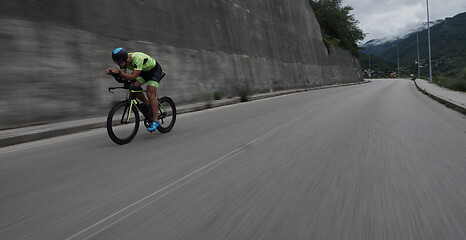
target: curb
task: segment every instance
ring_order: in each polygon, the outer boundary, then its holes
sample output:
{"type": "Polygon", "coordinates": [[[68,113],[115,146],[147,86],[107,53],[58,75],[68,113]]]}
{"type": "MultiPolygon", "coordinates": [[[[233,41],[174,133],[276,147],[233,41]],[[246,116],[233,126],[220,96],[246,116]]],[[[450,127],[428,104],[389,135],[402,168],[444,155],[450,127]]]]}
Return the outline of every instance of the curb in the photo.
{"type": "Polygon", "coordinates": [[[19,144],[29,142],[60,136],[79,132],[97,128],[105,127],[106,123],[103,122],[99,123],[88,124],[79,126],[52,130],[20,135],[0,139],[0,147],[2,147],[19,144]]]}
{"type": "MultiPolygon", "coordinates": [[[[22,128],[5,130],[0,130],[1,135],[0,138],[0,147],[4,147],[49,138],[69,134],[80,132],[97,128],[102,128],[106,127],[106,117],[98,117],[100,118],[87,119],[84,124],[78,121],[73,121],[78,123],[74,123],[62,124],[65,126],[59,127],[48,127],[46,126],[60,125],[56,123],[31,127],[31,130],[24,131],[18,131],[22,128]]],[[[338,87],[364,84],[372,81],[366,80],[361,82],[338,84],[318,87],[299,89],[289,90],[253,95],[248,98],[248,101],[252,101],[262,99],[303,92],[338,87]]],[[[207,109],[240,103],[241,102],[239,97],[234,97],[234,98],[218,100],[210,103],[203,102],[181,106],[177,107],[177,114],[180,114],[199,111],[207,109]]]]}
{"type": "Polygon", "coordinates": [[[415,80],[414,81],[415,85],[418,90],[424,94],[435,100],[444,105],[454,110],[466,115],[466,108],[465,108],[454,103],[446,100],[440,97],[428,92],[424,89],[420,88],[415,80]]]}

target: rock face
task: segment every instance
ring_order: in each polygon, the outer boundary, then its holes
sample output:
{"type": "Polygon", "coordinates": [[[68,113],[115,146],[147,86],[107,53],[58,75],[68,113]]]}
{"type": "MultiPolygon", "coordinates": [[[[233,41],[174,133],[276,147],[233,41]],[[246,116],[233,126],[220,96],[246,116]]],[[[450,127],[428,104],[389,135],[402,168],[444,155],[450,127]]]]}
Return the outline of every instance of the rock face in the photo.
{"type": "Polygon", "coordinates": [[[133,1],[113,0],[84,1],[80,0],[36,0],[32,1],[6,1],[0,9],[0,44],[3,62],[0,66],[2,81],[0,109],[2,119],[0,128],[5,128],[95,116],[105,116],[113,102],[125,98],[123,93],[109,94],[106,87],[117,85],[112,78],[104,74],[105,68],[115,66],[111,59],[111,51],[116,47],[124,47],[131,51],[143,51],[156,58],[167,75],[162,82],[158,93],[171,96],[178,104],[203,101],[215,91],[220,91],[225,96],[237,96],[237,89],[247,87],[254,93],[316,86],[347,82],[354,82],[362,80],[356,60],[348,52],[333,48],[329,52],[322,42],[319,25],[307,0],[222,0],[137,0],[133,1]]]}

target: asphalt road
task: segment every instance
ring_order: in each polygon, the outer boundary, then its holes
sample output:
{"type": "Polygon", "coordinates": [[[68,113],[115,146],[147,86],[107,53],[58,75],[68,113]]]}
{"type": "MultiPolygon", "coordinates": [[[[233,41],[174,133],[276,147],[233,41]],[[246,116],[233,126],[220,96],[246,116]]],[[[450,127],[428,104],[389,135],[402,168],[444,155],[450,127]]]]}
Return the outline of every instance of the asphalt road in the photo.
{"type": "Polygon", "coordinates": [[[132,143],[122,146],[115,145],[108,137],[104,128],[0,149],[0,239],[191,239],[423,239],[466,239],[466,118],[418,92],[412,82],[407,80],[376,80],[368,84],[319,90],[273,98],[180,115],[173,131],[168,134],[149,134],[142,128],[132,143]]]}

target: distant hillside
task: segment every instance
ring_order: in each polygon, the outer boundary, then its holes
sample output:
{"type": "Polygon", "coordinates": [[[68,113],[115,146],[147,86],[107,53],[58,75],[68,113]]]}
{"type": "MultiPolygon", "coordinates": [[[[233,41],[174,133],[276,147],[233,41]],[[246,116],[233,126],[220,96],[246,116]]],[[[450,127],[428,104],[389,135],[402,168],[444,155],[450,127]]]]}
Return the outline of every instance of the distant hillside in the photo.
{"type": "Polygon", "coordinates": [[[397,39],[375,39],[369,41],[360,47],[364,49],[362,49],[361,52],[368,55],[379,56],[380,56],[386,51],[390,49],[395,45],[399,43],[399,42],[404,39],[400,38],[395,38],[397,39]]]}
{"type": "MultiPolygon", "coordinates": [[[[431,28],[432,61],[434,76],[452,77],[457,76],[466,65],[466,13],[461,13],[452,18],[448,18],[431,28]]],[[[422,31],[411,33],[405,38],[397,42],[399,47],[400,68],[402,69],[402,75],[417,74],[417,65],[414,63],[417,58],[417,35],[419,36],[420,62],[423,67],[421,75],[428,76],[428,46],[427,29],[422,31]]],[[[397,54],[396,43],[392,43],[394,46],[387,48],[387,43],[376,45],[371,45],[371,52],[382,59],[397,64],[397,54]]],[[[364,62],[360,62],[366,67],[364,62]]]]}
{"type": "Polygon", "coordinates": [[[386,78],[390,77],[392,72],[396,72],[397,70],[397,64],[383,60],[375,56],[371,55],[369,60],[369,55],[364,54],[360,54],[359,58],[361,68],[362,68],[364,76],[364,78],[386,78]],[[369,73],[369,69],[370,69],[371,75],[370,77],[369,73]],[[370,65],[369,67],[369,63],[370,61],[370,65]]]}
{"type": "MultiPolygon", "coordinates": [[[[361,52],[368,55],[380,56],[381,55],[386,51],[397,45],[398,43],[407,38],[414,33],[419,32],[420,32],[427,29],[428,28],[427,23],[423,23],[420,27],[411,30],[408,34],[401,36],[395,37],[395,38],[373,39],[367,42],[360,46],[362,48],[361,52]]],[[[435,21],[431,21],[431,27],[438,24],[442,23],[445,19],[440,19],[435,21]]]]}

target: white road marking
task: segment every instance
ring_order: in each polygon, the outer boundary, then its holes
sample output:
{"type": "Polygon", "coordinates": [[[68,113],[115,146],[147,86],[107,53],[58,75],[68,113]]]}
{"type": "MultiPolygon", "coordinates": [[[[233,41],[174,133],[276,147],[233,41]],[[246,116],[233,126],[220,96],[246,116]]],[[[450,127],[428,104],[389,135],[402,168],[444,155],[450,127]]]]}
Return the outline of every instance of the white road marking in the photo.
{"type": "Polygon", "coordinates": [[[90,226],[67,238],[64,240],[71,240],[87,233],[89,234],[81,239],[88,239],[107,229],[138,211],[164,197],[193,180],[197,178],[245,151],[251,147],[261,142],[282,130],[288,128],[323,106],[321,106],[311,110],[308,112],[274,129],[242,146],[237,148],[223,156],[186,175],[166,186],[139,200],[90,226]],[[95,232],[89,232],[94,228],[95,232]],[[95,229],[101,225],[102,225],[99,229],[95,229]],[[113,221],[112,218],[116,218],[113,221]]]}

